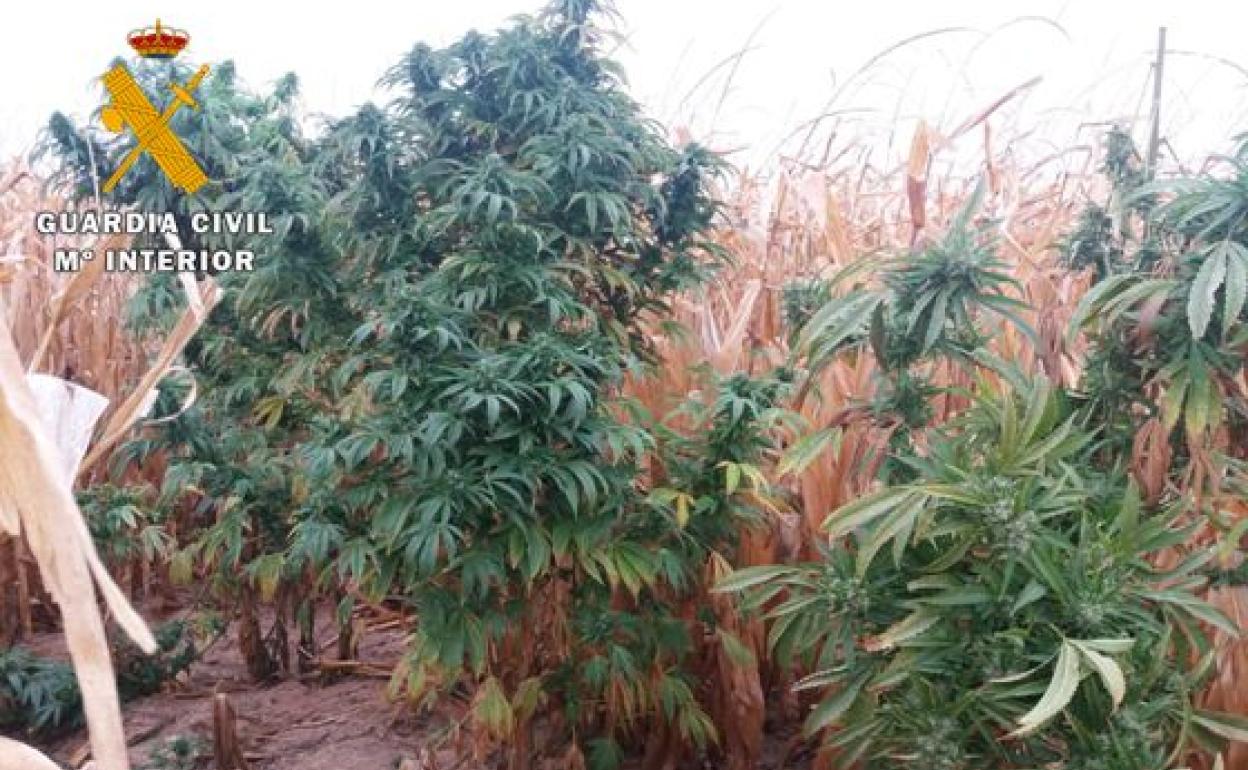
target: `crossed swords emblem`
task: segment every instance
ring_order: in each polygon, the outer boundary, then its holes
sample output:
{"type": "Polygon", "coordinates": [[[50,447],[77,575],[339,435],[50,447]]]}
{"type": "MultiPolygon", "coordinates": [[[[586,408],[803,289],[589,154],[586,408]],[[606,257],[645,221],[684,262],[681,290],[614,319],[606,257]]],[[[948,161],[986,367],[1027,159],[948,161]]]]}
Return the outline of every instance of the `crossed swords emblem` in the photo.
{"type": "Polygon", "coordinates": [[[187,193],[194,193],[209,180],[168,123],[183,105],[198,110],[199,106],[192,94],[209,71],[208,65],[201,66],[184,86],[175,82],[169,86],[175,96],[159,114],[124,64],[116,64],[102,79],[112,99],[111,103],[102,109],[101,118],[107,130],[117,133],[128,127],[135,135],[136,143],[105,183],[103,189],[109,193],[145,152],[150,155],[173,184],[187,193]]]}

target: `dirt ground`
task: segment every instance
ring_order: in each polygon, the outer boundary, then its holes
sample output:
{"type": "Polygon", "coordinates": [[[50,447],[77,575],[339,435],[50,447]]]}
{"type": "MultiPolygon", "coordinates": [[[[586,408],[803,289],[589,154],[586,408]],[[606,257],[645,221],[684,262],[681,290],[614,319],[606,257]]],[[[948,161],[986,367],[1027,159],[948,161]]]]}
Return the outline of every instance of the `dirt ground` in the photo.
{"type": "MultiPolygon", "coordinates": [[[[326,682],[317,677],[301,680],[292,676],[269,685],[253,684],[230,633],[213,646],[174,689],[130,702],[124,708],[126,728],[133,741],[130,754],[135,769],[182,770],[152,765],[153,754],[177,737],[189,738],[201,747],[204,758],[194,768],[211,767],[214,693],[225,692],[237,715],[237,733],[251,770],[392,770],[399,767],[424,770],[417,760],[431,753],[447,758],[446,752],[437,751],[434,726],[414,717],[406,706],[386,701],[384,678],[347,676],[326,682]]],[[[397,659],[403,636],[397,630],[367,635],[360,644],[360,659],[370,661],[391,661],[397,659]]],[[[85,730],[62,738],[50,747],[54,759],[69,764],[87,740],[85,730]]],[[[439,768],[468,770],[472,764],[443,761],[439,768]]]]}
{"type": "MultiPolygon", "coordinates": [[[[474,759],[462,746],[454,747],[446,740],[445,719],[416,715],[408,705],[386,699],[386,678],[379,670],[363,675],[356,673],[326,679],[319,675],[282,677],[270,684],[257,685],[250,677],[236,643],[235,628],[231,628],[175,683],[169,684],[164,692],[130,701],[123,706],[126,731],[131,741],[130,757],[135,770],[204,770],[217,767],[213,759],[213,704],[216,693],[225,693],[236,714],[237,736],[250,770],[487,770],[495,765],[474,759]],[[159,753],[179,739],[198,747],[199,760],[180,764],[159,761],[159,753]]],[[[386,665],[400,658],[405,632],[394,627],[369,630],[359,642],[358,660],[386,665]]],[[[70,733],[43,747],[53,758],[71,768],[82,767],[88,752],[86,729],[70,733]]],[[[773,735],[766,738],[760,769],[806,766],[805,757],[790,756],[788,763],[781,759],[793,746],[789,739],[773,735]]],[[[42,655],[65,656],[61,634],[45,634],[27,644],[42,655]]],[[[332,655],[333,638],[318,640],[326,655],[332,655]]]]}

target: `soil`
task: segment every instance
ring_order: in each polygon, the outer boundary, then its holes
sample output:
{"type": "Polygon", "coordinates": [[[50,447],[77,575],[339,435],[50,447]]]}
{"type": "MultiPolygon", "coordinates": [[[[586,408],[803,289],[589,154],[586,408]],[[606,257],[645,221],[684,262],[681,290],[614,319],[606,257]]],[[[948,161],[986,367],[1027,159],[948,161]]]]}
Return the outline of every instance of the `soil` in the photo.
{"type": "MultiPolygon", "coordinates": [[[[265,686],[252,683],[231,633],[221,638],[173,687],[162,693],[131,701],[124,706],[125,729],[133,742],[129,753],[135,770],[182,770],[176,767],[152,765],[153,753],[177,737],[195,740],[204,758],[194,768],[211,768],[214,695],[225,693],[237,716],[237,736],[251,770],[425,770],[416,760],[429,755],[436,729],[426,721],[414,717],[409,707],[386,700],[384,678],[350,675],[331,679],[288,677],[265,686]]],[[[360,642],[359,659],[378,662],[396,661],[403,643],[401,630],[371,632],[360,642]]],[[[48,747],[53,758],[69,766],[83,755],[86,733],[79,730],[48,747]]],[[[449,770],[457,764],[442,762],[439,770],[449,770]]],[[[460,762],[457,770],[469,770],[472,765],[460,762]]]]}
{"type": "MultiPolygon", "coordinates": [[[[367,630],[358,643],[357,660],[373,664],[362,673],[287,675],[267,684],[254,683],[239,651],[233,626],[206,650],[202,658],[161,693],[129,701],[123,707],[125,728],[131,742],[130,755],[133,770],[206,770],[217,767],[213,759],[214,703],[216,694],[224,692],[236,716],[236,733],[248,767],[237,770],[491,770],[496,764],[477,760],[463,745],[453,746],[446,740],[446,717],[417,716],[407,704],[391,702],[386,696],[386,670],[401,656],[406,632],[390,623],[367,630]],[[181,764],[156,761],[156,754],[176,739],[191,740],[198,748],[199,760],[181,764]]],[[[72,732],[41,748],[67,768],[89,768],[86,729],[72,732]]],[[[790,756],[792,735],[767,735],[759,769],[806,766],[805,757],[790,756]]],[[[24,643],[39,654],[67,658],[61,634],[48,633],[24,643]]],[[[335,637],[328,628],[317,642],[327,659],[333,657],[335,637]]],[[[162,611],[148,616],[167,616],[162,611]]]]}

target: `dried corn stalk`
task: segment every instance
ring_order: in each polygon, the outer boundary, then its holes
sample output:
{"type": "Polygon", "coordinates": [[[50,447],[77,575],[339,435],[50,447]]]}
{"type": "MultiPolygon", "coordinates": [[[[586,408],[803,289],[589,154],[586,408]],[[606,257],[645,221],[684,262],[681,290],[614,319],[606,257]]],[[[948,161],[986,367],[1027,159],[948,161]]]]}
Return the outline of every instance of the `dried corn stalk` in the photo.
{"type": "MultiPolygon", "coordinates": [[[[76,472],[49,434],[49,427],[40,417],[39,402],[33,392],[8,320],[30,317],[25,314],[10,316],[0,293],[0,534],[25,535],[45,585],[63,615],[68,646],[82,693],[96,767],[100,770],[128,770],[129,764],[116,686],[103,622],[96,594],[97,587],[114,619],[143,651],[155,651],[155,640],[100,561],[71,489],[76,472]]],[[[156,384],[164,377],[219,297],[210,279],[198,286],[192,278],[183,281],[190,305],[134,391],[120,402],[83,466],[89,469],[134,425],[156,384]]],[[[46,366],[59,329],[77,309],[89,328],[111,327],[98,316],[99,307],[87,307],[100,286],[101,272],[84,270],[56,289],[45,279],[40,290],[52,303],[47,325],[37,332],[37,344],[30,344],[34,329],[26,329],[30,372],[46,366]]],[[[38,770],[56,766],[32,748],[0,738],[0,770],[38,770]]],[[[30,302],[29,282],[16,284],[18,295],[13,297],[13,283],[6,292],[22,306],[30,302]]],[[[27,261],[28,275],[47,277],[44,258],[27,261]]],[[[20,224],[15,238],[28,236],[28,223],[20,224]]],[[[71,336],[64,339],[62,345],[82,344],[71,336]]],[[[11,182],[0,193],[11,192],[17,182],[11,182]]],[[[103,369],[101,355],[91,369],[103,369]]],[[[86,340],[94,356],[99,347],[86,340]]],[[[104,371],[92,371],[93,377],[102,378],[104,371]]],[[[46,257],[46,244],[36,243],[46,257]]]]}
{"type": "Polygon", "coordinates": [[[150,406],[153,391],[174,366],[176,360],[219,299],[219,292],[212,279],[206,279],[199,285],[192,280],[187,291],[189,306],[177,323],[157,355],[156,359],[130,396],[125,399],[111,417],[102,432],[100,439],[84,459],[79,474],[85,473],[109,452],[150,406]]]}
{"type": "Polygon", "coordinates": [[[128,761],[115,682],[103,622],[96,601],[96,586],[119,624],[144,651],[153,652],[157,646],[150,632],[102,565],[73,495],[63,458],[39,420],[37,407],[7,325],[0,314],[0,449],[0,527],[13,536],[24,532],[38,565],[44,583],[63,614],[68,645],[81,689],[86,716],[91,729],[92,748],[101,770],[127,770],[128,761]]]}

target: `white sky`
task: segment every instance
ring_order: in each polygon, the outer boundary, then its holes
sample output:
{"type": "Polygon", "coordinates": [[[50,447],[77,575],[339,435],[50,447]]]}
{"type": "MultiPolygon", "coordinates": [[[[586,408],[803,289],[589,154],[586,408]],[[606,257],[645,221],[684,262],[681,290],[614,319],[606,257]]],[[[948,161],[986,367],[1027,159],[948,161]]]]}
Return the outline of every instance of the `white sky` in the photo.
{"type": "MultiPolygon", "coordinates": [[[[947,130],[1029,77],[1044,76],[1042,84],[994,118],[994,130],[1032,131],[1033,153],[1045,144],[1070,146],[1078,123],[1147,112],[1146,76],[1158,25],[1169,26],[1169,47],[1233,61],[1248,69],[1242,31],[1248,28],[1248,3],[1217,0],[1102,2],[1095,0],[766,0],[616,0],[628,41],[618,55],[628,70],[633,92],[658,118],[687,125],[722,148],[747,147],[736,158],[757,164],[780,138],[823,110],[835,87],[878,52],[909,36],[950,26],[976,30],[934,35],[889,57],[842,91],[833,109],[849,109],[832,152],[859,139],[887,144],[891,127],[900,126],[892,153],[904,150],[913,118],[921,117],[947,130]],[[752,49],[739,61],[726,94],[727,66],[697,85],[716,63],[742,49],[752,37],[752,49]]],[[[299,74],[306,108],[339,115],[371,97],[377,77],[417,41],[444,45],[471,27],[489,31],[514,13],[535,10],[542,0],[491,0],[303,3],[220,0],[196,3],[133,0],[8,2],[0,12],[0,158],[27,148],[53,108],[84,117],[94,108],[91,82],[115,55],[127,53],[125,33],[160,16],[166,24],[188,30],[193,40],[184,58],[197,62],[233,58],[245,82],[263,87],[287,70],[299,74]]],[[[1231,135],[1248,129],[1248,74],[1200,56],[1175,55],[1167,62],[1165,127],[1181,156],[1226,150],[1231,135]]]]}

